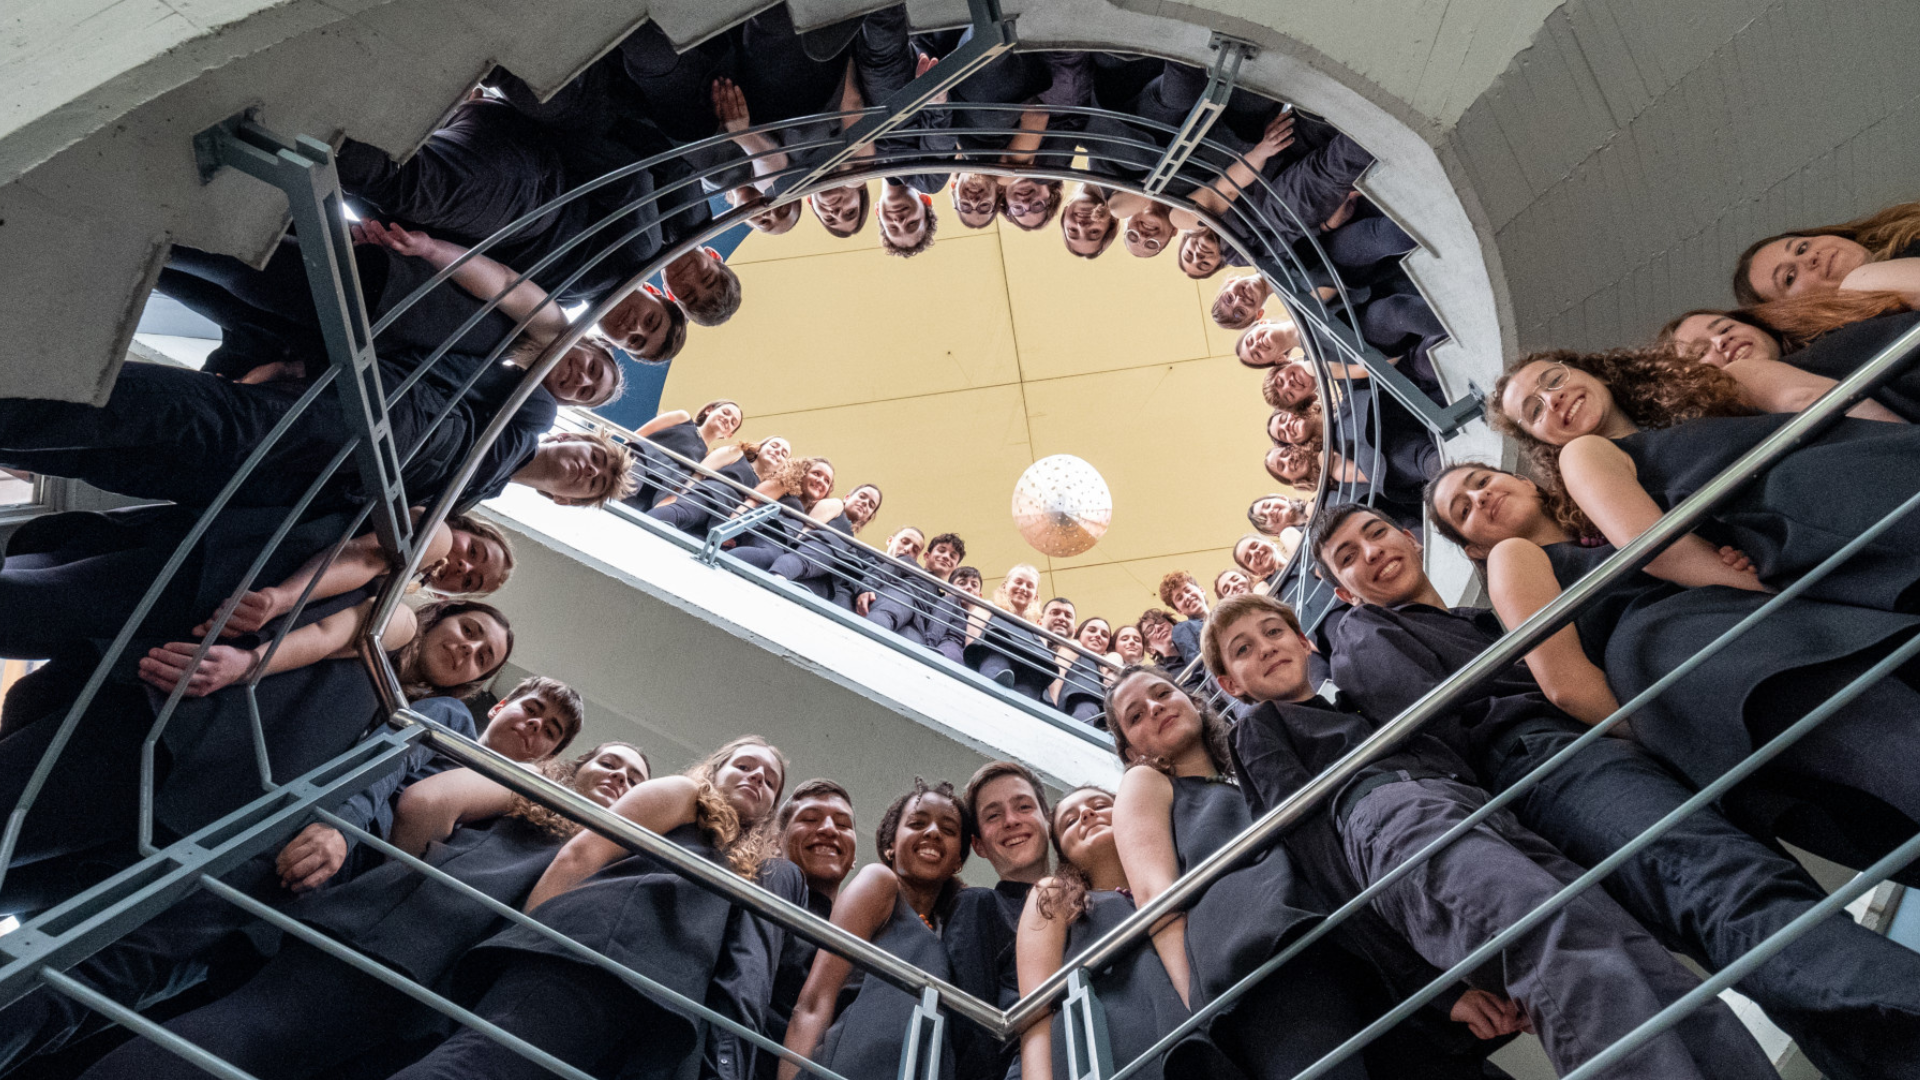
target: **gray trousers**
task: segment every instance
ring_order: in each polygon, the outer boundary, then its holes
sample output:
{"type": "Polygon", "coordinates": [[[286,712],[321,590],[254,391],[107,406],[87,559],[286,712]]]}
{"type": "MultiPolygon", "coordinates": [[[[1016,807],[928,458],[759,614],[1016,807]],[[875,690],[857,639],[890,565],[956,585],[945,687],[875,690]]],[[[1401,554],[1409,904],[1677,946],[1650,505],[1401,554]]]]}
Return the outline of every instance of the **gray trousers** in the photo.
{"type": "MultiPolygon", "coordinates": [[[[1474,982],[1490,992],[1503,992],[1524,1006],[1558,1072],[1565,1074],[1604,1049],[1699,983],[1600,888],[1580,893],[1476,973],[1474,982]]],[[[1559,891],[1582,871],[1504,810],[1462,836],[1374,900],[1375,907],[1431,964],[1447,969],[1559,891]]],[[[1385,784],[1356,803],[1341,831],[1349,865],[1361,882],[1374,882],[1476,810],[1489,797],[1480,789],[1448,780],[1424,779],[1385,784]]],[[[1726,1006],[1717,1000],[1693,1012],[1676,1027],[1650,1040],[1604,1075],[1659,1080],[1766,1078],[1777,1075],[1756,1042],[1726,1006]]]]}

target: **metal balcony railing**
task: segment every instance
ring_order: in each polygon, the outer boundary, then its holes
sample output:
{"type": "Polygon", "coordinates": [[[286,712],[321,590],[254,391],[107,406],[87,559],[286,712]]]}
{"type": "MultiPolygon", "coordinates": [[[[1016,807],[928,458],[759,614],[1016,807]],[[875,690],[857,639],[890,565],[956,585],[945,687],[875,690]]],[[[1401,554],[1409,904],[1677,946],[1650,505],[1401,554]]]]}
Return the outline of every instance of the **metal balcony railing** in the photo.
{"type": "MultiPolygon", "coordinates": [[[[1086,976],[1146,942],[1150,925],[1189,904],[1238,862],[1266,848],[1362,769],[1447,710],[1482,680],[1520,658],[1608,588],[1693,527],[1717,504],[1838,416],[1920,347],[1920,331],[1910,332],[1618,553],[1169,888],[1004,1012],[411,710],[380,638],[423,557],[415,538],[442,520],[513,412],[613,301],[603,300],[544,350],[416,527],[397,470],[416,447],[395,447],[383,416],[501,297],[497,297],[390,392],[370,365],[378,338],[407,304],[368,327],[351,268],[328,151],[311,140],[289,142],[238,119],[202,139],[209,163],[237,164],[292,193],[333,367],[315,380],[267,440],[250,455],[174,555],[65,717],[0,839],[1,875],[44,784],[100,687],[142,620],[234,493],[306,408],[329,390],[346,395],[356,427],[252,565],[255,574],[327,482],[351,457],[371,496],[341,543],[372,518],[393,565],[358,644],[389,725],[289,783],[275,784],[257,712],[252,734],[263,793],[248,804],[165,848],[154,845],[152,752],[182,694],[172,695],[145,736],[138,864],[0,935],[0,1003],[42,987],[73,997],[220,1076],[246,1076],[63,972],[196,889],[219,895],[567,1077],[585,1074],[483,1023],[425,988],[227,887],[218,876],[316,818],[353,828],[328,809],[421,744],[559,813],[921,998],[903,1054],[908,1061],[937,1063],[942,1014],[958,1016],[1005,1040],[1047,1014],[1072,985],[1075,1028],[1105,1038],[1086,976]]],[[[790,155],[817,154],[780,174],[788,201],[821,187],[916,169],[943,168],[1091,180],[1201,211],[1166,190],[1170,179],[1210,181],[1233,153],[1207,139],[1202,111],[1180,129],[1158,124],[1166,144],[1076,135],[1078,149],[1094,162],[1121,146],[1159,159],[1146,184],[1088,174],[1069,165],[1013,166],[960,154],[934,161],[883,138],[928,103],[958,66],[846,121],[842,135],[788,145],[790,155]],[[855,163],[854,152],[871,143],[876,153],[855,163]]],[[[1356,364],[1440,436],[1457,429],[1478,406],[1467,398],[1444,406],[1427,398],[1341,320],[1344,292],[1323,303],[1308,286],[1310,271],[1331,267],[1304,223],[1263,221],[1240,201],[1221,219],[1202,213],[1226,241],[1240,246],[1290,306],[1321,379],[1322,401],[1349,402],[1356,364]],[[1279,238],[1298,234],[1318,266],[1279,238]]],[[[1920,652],[1917,637],[1673,813],[1669,819],[1582,876],[1534,914],[1485,943],[1426,990],[1380,1018],[1301,1077],[1322,1074],[1613,869],[1679,818],[1700,809],[1818,724],[1881,674],[1920,652]]],[[[1347,903],[1143,1055],[1101,1079],[1121,1080],[1328,932],[1431,854],[1531,786],[1867,542],[1864,536],[1428,848],[1347,903]]],[[[1581,1080],[1598,1073],[1920,852],[1918,837],[1574,1073],[1581,1080]]],[[[772,1041],[574,942],[562,946],[652,996],[784,1057],[772,1041]]],[[[782,536],[797,546],[818,525],[776,505],[744,515],[731,535],[782,536]]],[[[614,236],[636,202],[583,231],[522,275],[537,274],[581,244],[606,243],[596,262],[633,236],[614,236]]],[[[514,922],[550,931],[356,829],[364,841],[514,922]]],[[[1322,469],[1321,496],[1367,499],[1379,477],[1377,447],[1369,483],[1322,469]]],[[[1011,29],[987,0],[974,0],[976,23],[994,36],[973,57],[1011,46],[1011,29]]],[[[1276,582],[1308,608],[1322,587],[1303,572],[1302,550],[1276,582]]],[[[883,562],[928,598],[950,598],[951,587],[904,564],[883,562]]],[[[657,205],[678,206],[702,197],[698,173],[654,193],[657,205]]],[[[561,203],[670,157],[661,154],[562,196],[561,203]]],[[[704,239],[695,236],[661,252],[629,288],[704,239]]],[[[199,643],[204,656],[246,587],[241,584],[199,643]]],[[[478,255],[550,211],[550,203],[475,248],[478,255]]],[[[1337,429],[1361,421],[1328,409],[1329,446],[1337,429]]],[[[745,217],[738,211],[715,219],[713,233],[745,217]]],[[[820,118],[757,127],[775,134],[820,118]]],[[[408,299],[446,285],[449,269],[408,299]]],[[[808,1072],[840,1080],[832,1071],[799,1060],[808,1072]]],[[[1232,79],[1225,48],[1215,78],[1232,79]]],[[[1052,646],[1078,652],[1076,643],[1046,635],[1052,646]]],[[[679,458],[677,467],[704,476],[698,464],[679,458]]],[[[1920,502],[1918,493],[1878,528],[1920,502]]],[[[854,547],[868,561],[885,556],[854,547]]]]}

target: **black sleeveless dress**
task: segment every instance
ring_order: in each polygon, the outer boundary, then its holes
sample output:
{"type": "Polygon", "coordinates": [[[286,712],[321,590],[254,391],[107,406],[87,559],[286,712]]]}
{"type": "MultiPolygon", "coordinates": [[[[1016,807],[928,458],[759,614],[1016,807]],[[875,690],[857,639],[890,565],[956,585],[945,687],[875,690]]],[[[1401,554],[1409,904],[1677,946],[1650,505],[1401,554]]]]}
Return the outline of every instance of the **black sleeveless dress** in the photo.
{"type": "MultiPolygon", "coordinates": [[[[1767,679],[1853,655],[1920,630],[1920,617],[1797,599],[1788,603],[1640,710],[1628,722],[1637,741],[1702,787],[1738,764],[1755,748],[1748,715],[1768,709],[1771,697],[1755,693],[1767,679]]],[[[1623,705],[1770,600],[1767,594],[1721,586],[1685,588],[1636,572],[1592,604],[1574,620],[1584,653],[1604,671],[1623,705]]],[[[1569,587],[1615,553],[1611,546],[1583,547],[1573,542],[1545,547],[1561,588],[1569,587]]],[[[1798,719],[1797,715],[1760,726],[1774,731],[1798,719]]]]}
{"type": "Polygon", "coordinates": [[[663,448],[695,462],[702,460],[710,449],[701,436],[699,426],[690,420],[673,426],[630,444],[638,458],[634,471],[640,485],[634,494],[623,501],[641,511],[650,510],[661,498],[680,490],[690,475],[690,469],[659,450],[663,448]]]}
{"type": "MultiPolygon", "coordinates": [[[[1802,350],[1781,356],[1783,362],[1821,376],[1837,380],[1847,377],[1901,334],[1920,323],[1920,312],[1903,312],[1860,321],[1822,335],[1802,350]]],[[[1909,361],[1873,394],[1871,398],[1911,423],[1920,423],[1920,364],[1909,361]]]]}
{"type": "MultiPolygon", "coordinates": [[[[728,901],[699,887],[649,856],[632,855],[601,869],[577,887],[547,901],[534,911],[535,918],[586,946],[694,1000],[705,1001],[724,953],[733,909],[728,901]]],[[[474,947],[452,973],[454,993],[465,1002],[477,1000],[501,970],[523,954],[537,954],[590,968],[577,955],[530,929],[515,926],[474,947]]],[[[635,1023],[649,1026],[650,1033],[644,1044],[649,1061],[671,1068],[700,1051],[702,1025],[689,1016],[660,1005],[632,989],[635,1023]]],[[[665,838],[702,857],[718,862],[721,858],[697,826],[688,823],[667,833],[665,838]]]]}
{"type": "MultiPolygon", "coordinates": [[[[865,977],[857,996],[836,1018],[813,1055],[813,1060],[851,1080],[893,1080],[897,1075],[912,1012],[918,1003],[917,998],[878,977],[865,977]]],[[[950,965],[940,939],[921,919],[903,897],[898,895],[891,915],[871,942],[941,980],[951,980],[950,965]]],[[[940,1076],[945,1080],[955,1076],[952,1041],[942,1040],[940,1076]]]]}
{"type": "MultiPolygon", "coordinates": [[[[1920,427],[1842,418],[1832,428],[1783,458],[1761,478],[1746,485],[1710,516],[1721,528],[1703,530],[1703,535],[1738,547],[1753,560],[1763,582],[1777,589],[1805,574],[1920,489],[1920,427]]],[[[1615,441],[1634,461],[1640,483],[1663,511],[1671,509],[1793,418],[1788,413],[1756,416],[1703,418],[1660,430],[1642,431],[1615,441]]],[[[1808,598],[1895,611],[1911,610],[1915,598],[1906,595],[1920,580],[1920,513],[1911,513],[1802,595],[1808,598]]]]}
{"type": "MultiPolygon", "coordinates": [[[[1123,1068],[1190,1016],[1154,950],[1150,946],[1131,950],[1092,978],[1091,985],[1104,1014],[1113,1066],[1123,1068]]],[[[1070,928],[1063,958],[1069,960],[1134,914],[1135,908],[1130,898],[1113,891],[1091,891],[1087,897],[1088,908],[1070,928]]],[[[1057,1010],[1052,1021],[1053,1075],[1058,1080],[1072,1076],[1066,1057],[1065,1013],[1057,1010]]],[[[1145,1064],[1137,1075],[1143,1080],[1162,1080],[1164,1058],[1145,1064]]]]}
{"type": "MultiPolygon", "coordinates": [[[[429,987],[439,984],[468,949],[498,931],[506,920],[483,906],[395,860],[383,864],[341,886],[306,894],[287,907],[287,913],[370,955],[429,987]]],[[[503,816],[456,829],[445,841],[432,843],[422,860],[502,903],[519,908],[561,847],[564,840],[519,818],[503,816]]]]}

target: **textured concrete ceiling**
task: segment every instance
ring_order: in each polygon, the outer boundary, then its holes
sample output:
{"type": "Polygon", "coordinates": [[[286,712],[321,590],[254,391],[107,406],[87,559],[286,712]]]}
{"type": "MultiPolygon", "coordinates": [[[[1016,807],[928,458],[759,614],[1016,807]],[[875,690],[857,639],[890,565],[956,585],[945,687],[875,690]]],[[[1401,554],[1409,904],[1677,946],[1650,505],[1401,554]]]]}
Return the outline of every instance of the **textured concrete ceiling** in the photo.
{"type": "Polygon", "coordinates": [[[809,215],[785,237],[751,236],[729,259],[743,277],[742,312],[722,328],[694,329],[666,384],[662,408],[692,408],[721,395],[739,399],[748,414],[743,437],[786,436],[799,454],[831,457],[844,492],[860,482],[877,482],[887,495],[879,519],[864,537],[877,545],[902,524],[961,534],[990,586],[1015,562],[1030,561],[1043,571],[1043,596],[1066,594],[1087,614],[1130,620],[1153,603],[1162,574],[1181,567],[1205,579],[1230,564],[1230,545],[1245,532],[1248,501],[1274,488],[1260,463],[1267,441],[1259,375],[1232,359],[1233,335],[1214,326],[1205,311],[1221,278],[1195,283],[1179,273],[1171,255],[1140,261],[1117,246],[1091,262],[1066,253],[1056,227],[1030,234],[1011,229],[966,230],[947,212],[933,249],[913,259],[892,258],[878,248],[873,226],[844,241],[830,235],[809,215]],[[1050,560],[1024,544],[1009,515],[1016,478],[1035,460],[1058,452],[1082,456],[1103,474],[1116,502],[1112,529],[1090,552],[1050,560]]]}

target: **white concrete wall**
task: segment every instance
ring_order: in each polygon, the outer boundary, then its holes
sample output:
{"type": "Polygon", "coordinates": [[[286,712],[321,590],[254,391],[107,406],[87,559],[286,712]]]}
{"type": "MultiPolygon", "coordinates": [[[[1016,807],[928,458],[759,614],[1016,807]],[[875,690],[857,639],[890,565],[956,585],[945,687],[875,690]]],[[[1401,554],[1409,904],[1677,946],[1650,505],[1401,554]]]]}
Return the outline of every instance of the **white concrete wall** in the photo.
{"type": "Polygon", "coordinates": [[[1020,759],[1058,790],[1084,783],[1115,784],[1121,769],[1109,746],[1050,724],[877,639],[811,610],[733,572],[704,565],[685,549],[608,513],[556,507],[528,489],[513,486],[485,512],[514,534],[517,566],[508,584],[493,598],[516,622],[515,666],[566,681],[584,693],[594,709],[588,735],[634,738],[649,750],[662,769],[678,769],[736,734],[766,735],[793,758],[792,780],[829,775],[849,786],[866,823],[917,775],[963,783],[980,764],[996,758],[1020,759]]]}

